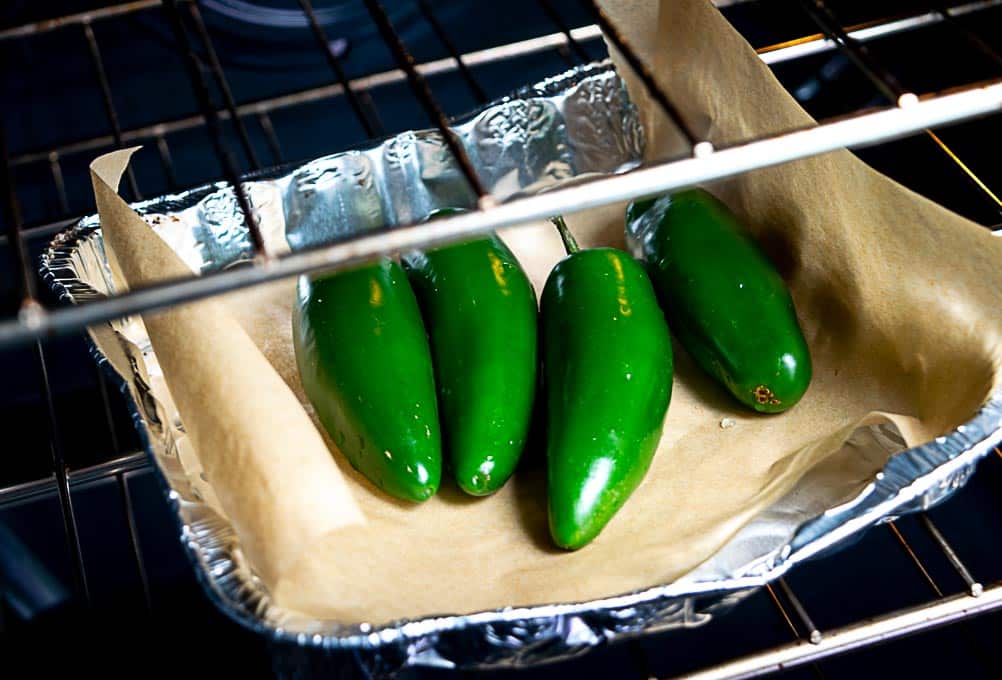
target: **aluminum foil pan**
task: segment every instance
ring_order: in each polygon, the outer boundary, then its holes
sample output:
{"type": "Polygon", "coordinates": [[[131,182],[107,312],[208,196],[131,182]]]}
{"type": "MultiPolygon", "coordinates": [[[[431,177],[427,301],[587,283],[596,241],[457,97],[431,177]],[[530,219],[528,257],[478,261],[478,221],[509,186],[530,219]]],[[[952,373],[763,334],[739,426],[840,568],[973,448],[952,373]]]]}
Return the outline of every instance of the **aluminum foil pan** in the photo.
{"type": "MultiPolygon", "coordinates": [[[[523,666],[573,656],[602,643],[642,634],[703,625],[801,561],[844,544],[845,539],[876,523],[941,502],[967,481],[979,460],[1002,438],[1002,393],[995,394],[968,423],[928,444],[907,450],[899,433],[888,425],[858,429],[848,446],[860,474],[832,478],[810,472],[792,492],[757,517],[706,563],[673,583],[595,601],[494,610],[465,615],[431,617],[376,625],[305,619],[278,608],[246,564],[231,525],[209,507],[182,468],[187,442],[173,406],[158,399],[162,377],[142,326],[134,316],[90,328],[96,358],[120,384],[175,515],[184,547],[208,596],[224,613],[270,641],[276,672],[297,677],[355,669],[379,677],[409,666],[474,667],[523,666]]],[[[621,172],[640,163],[644,136],[623,84],[608,63],[578,68],[523,90],[462,120],[455,128],[489,191],[502,200],[586,175],[621,172]]],[[[473,198],[436,132],[422,131],[401,134],[371,146],[251,177],[245,184],[269,244],[294,250],[382,226],[416,221],[437,206],[472,204],[473,198]],[[319,224],[340,224],[337,234],[319,230],[319,224]]],[[[137,204],[135,208],[161,227],[175,249],[197,271],[211,271],[250,260],[251,245],[231,189],[221,183],[137,204]]],[[[79,304],[114,292],[96,215],[57,236],[42,259],[43,275],[64,299],[79,304]]]]}

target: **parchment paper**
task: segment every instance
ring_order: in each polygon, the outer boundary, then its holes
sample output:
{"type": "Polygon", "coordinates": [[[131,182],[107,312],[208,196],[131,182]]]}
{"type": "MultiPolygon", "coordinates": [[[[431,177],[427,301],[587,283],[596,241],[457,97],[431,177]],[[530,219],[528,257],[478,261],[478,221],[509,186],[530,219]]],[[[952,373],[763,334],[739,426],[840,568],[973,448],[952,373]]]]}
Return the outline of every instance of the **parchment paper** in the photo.
{"type": "MultiPolygon", "coordinates": [[[[234,525],[246,554],[266,582],[276,582],[298,555],[326,533],[365,521],[320,437],[293,394],[236,321],[215,300],[209,300],[142,317],[167,384],[204,471],[212,485],[218,504],[234,525]]],[[[161,280],[192,275],[189,268],[116,193],[121,174],[135,148],[100,157],[91,166],[96,201],[116,285],[146,285],[161,280]]]]}
{"type": "MultiPolygon", "coordinates": [[[[466,497],[446,477],[438,496],[419,506],[392,501],[353,471],[327,439],[332,455],[311,441],[316,431],[289,407],[282,383],[265,377],[273,367],[312,416],[296,376],[289,324],[294,282],[288,281],[145,317],[176,404],[226,514],[234,521],[245,550],[279,605],[317,617],[370,622],[509,606],[594,599],[671,581],[695,567],[823,460],[825,480],[836,475],[841,461],[860,486],[884,461],[857,458],[841,444],[859,427],[883,421],[895,425],[910,446],[927,440],[968,419],[999,381],[1002,347],[998,314],[1002,245],[982,229],[873,172],[846,151],[755,172],[710,188],[739,214],[777,262],[790,285],[814,360],[814,380],[804,400],[787,414],[769,417],[747,412],[700,372],[677,345],[674,392],[661,444],[646,480],[595,543],[573,554],[554,549],[548,537],[542,451],[530,449],[513,481],[485,500],[466,497]],[[273,409],[276,395],[285,403],[282,430],[256,427],[253,417],[273,409]],[[349,483],[344,489],[331,459],[349,483]]],[[[610,2],[603,3],[630,40],[653,63],[671,97],[697,129],[717,145],[812,122],[723,18],[705,1],[610,2]]],[[[120,154],[98,160],[93,167],[102,228],[133,286],[180,273],[160,242],[113,192],[127,158],[120,154]]],[[[549,270],[563,255],[559,240],[550,225],[528,225],[503,233],[540,292],[549,270]]],[[[622,205],[567,216],[582,245],[623,245],[622,205]]],[[[643,109],[652,159],[679,153],[678,136],[630,79],[631,95],[643,109]]]]}

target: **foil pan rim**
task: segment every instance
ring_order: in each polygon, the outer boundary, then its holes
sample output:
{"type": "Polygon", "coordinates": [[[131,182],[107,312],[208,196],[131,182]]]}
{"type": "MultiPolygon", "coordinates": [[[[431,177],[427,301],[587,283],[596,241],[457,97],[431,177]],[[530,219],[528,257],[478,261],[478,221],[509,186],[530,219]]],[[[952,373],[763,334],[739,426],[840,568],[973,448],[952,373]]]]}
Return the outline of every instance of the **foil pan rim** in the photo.
{"type": "MultiPolygon", "coordinates": [[[[467,614],[435,615],[371,625],[309,620],[285,614],[271,603],[260,582],[248,581],[221,544],[233,539],[209,517],[197,526],[185,520],[184,511],[196,506],[171,485],[146,410],[137,400],[144,397],[135,384],[119,373],[89,335],[90,351],[123,392],[156,476],[167,496],[187,555],[201,584],[212,601],[230,618],[282,646],[330,651],[368,651],[374,655],[363,664],[378,674],[413,665],[477,667],[523,665],[570,656],[588,647],[618,637],[639,634],[649,630],[697,626],[724,612],[758,587],[772,581],[803,560],[838,546],[845,538],[896,516],[928,508],[946,499],[966,482],[978,461],[1002,439],[1002,388],[994,392],[971,420],[931,442],[893,454],[874,481],[852,500],[801,524],[790,541],[763,558],[757,570],[734,578],[699,581],[683,580],[589,601],[502,608],[467,614]],[[458,646],[460,642],[471,644],[469,650],[458,646]]],[[[43,278],[65,302],[77,303],[102,297],[77,271],[73,256],[84,246],[100,247],[101,234],[97,216],[88,217],[55,236],[40,260],[43,278]]],[[[522,90],[530,96],[546,96],[594,70],[577,69],[522,90]]],[[[179,201],[225,188],[225,183],[217,183],[137,204],[140,210],[167,200],[179,201]]]]}
{"type": "MultiPolygon", "coordinates": [[[[917,456],[925,468],[929,460],[942,459],[928,474],[889,481],[886,474],[845,505],[851,508],[840,515],[822,515],[802,525],[792,541],[777,553],[774,565],[755,575],[724,581],[687,583],[684,588],[666,584],[591,601],[495,609],[463,615],[441,615],[391,622],[345,634],[326,635],[306,634],[268,623],[233,604],[229,595],[219,588],[208,567],[187,540],[185,550],[203,587],[230,618],[258,632],[299,645],[323,647],[378,649],[396,641],[384,634],[389,631],[399,632],[399,637],[416,638],[469,626],[552,618],[602,610],[615,610],[658,602],[756,588],[777,579],[798,563],[838,544],[850,535],[903,514],[925,510],[951,495],[926,500],[922,494],[985,456],[1002,438],[1002,390],[997,390],[970,421],[931,442],[895,454],[886,466],[915,464],[917,456]],[[872,499],[865,512],[855,512],[860,500],[872,499]]],[[[58,267],[64,260],[56,253],[59,248],[74,249],[85,239],[99,237],[101,228],[93,221],[85,219],[57,235],[43,257],[43,276],[64,301],[75,302],[102,295],[82,281],[60,276],[58,267]]],[[[158,469],[145,426],[138,428],[146,454],[153,459],[156,476],[168,498],[179,528],[184,532],[184,522],[177,510],[181,500],[158,469]]],[[[95,343],[88,338],[92,355],[124,389],[127,385],[95,343]]],[[[134,420],[143,418],[126,389],[134,420]]]]}

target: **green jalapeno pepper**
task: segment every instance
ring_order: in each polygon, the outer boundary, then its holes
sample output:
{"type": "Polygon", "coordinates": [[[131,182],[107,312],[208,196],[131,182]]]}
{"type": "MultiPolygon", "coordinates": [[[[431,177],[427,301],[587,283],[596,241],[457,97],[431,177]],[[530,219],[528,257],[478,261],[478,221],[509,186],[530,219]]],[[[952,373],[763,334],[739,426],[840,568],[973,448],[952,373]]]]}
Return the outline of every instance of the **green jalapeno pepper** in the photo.
{"type": "Polygon", "coordinates": [[[424,501],[436,493],[440,481],[442,452],[432,360],[418,305],[403,269],[396,263],[386,258],[377,264],[342,273],[300,277],[293,317],[294,345],[303,386],[323,425],[352,466],[385,492],[404,500],[424,501]]]}
{"type": "MultiPolygon", "coordinates": [[[[513,254],[495,234],[487,238],[405,255],[402,260],[421,308],[430,339],[439,398],[445,453],[459,487],[471,495],[487,495],[499,489],[511,476],[525,446],[531,420],[536,384],[537,362],[537,307],[532,285],[513,254]]],[[[428,219],[460,211],[448,209],[434,212],[428,219]]]]}
{"type": "Polygon", "coordinates": [[[579,250],[559,218],[557,222],[570,254],[555,266],[546,282],[541,301],[541,309],[545,387],[547,395],[547,455],[550,532],[556,544],[564,548],[577,549],[594,539],[640,484],[649,467],[659,441],[671,395],[673,368],[669,329],[647,274],[629,254],[613,248],[579,250]]]}
{"type": "Polygon", "coordinates": [[[739,401],[757,411],[767,413],[782,412],[797,403],[808,388],[812,372],[810,356],[787,286],[773,264],[749,237],[725,205],[705,191],[696,188],[653,200],[637,201],[627,210],[627,235],[643,259],[666,312],[673,332],[700,367],[727,388],[739,401]]]}

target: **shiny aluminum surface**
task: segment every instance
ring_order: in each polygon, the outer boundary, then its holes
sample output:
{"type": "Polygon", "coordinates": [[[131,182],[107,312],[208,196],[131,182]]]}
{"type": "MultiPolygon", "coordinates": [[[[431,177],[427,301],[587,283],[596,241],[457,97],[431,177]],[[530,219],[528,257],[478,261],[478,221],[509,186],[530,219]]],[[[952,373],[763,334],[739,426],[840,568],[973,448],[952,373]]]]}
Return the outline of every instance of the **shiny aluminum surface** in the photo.
{"type": "MultiPolygon", "coordinates": [[[[377,676],[411,665],[472,667],[526,665],[572,655],[598,644],[630,635],[702,625],[804,559],[837,546],[845,538],[876,523],[941,502],[966,482],[978,462],[1002,437],[1002,394],[995,394],[968,423],[926,445],[906,450],[899,433],[887,425],[859,429],[851,440],[875,472],[861,484],[858,479],[812,484],[810,472],[798,490],[761,514],[707,562],[676,582],[591,602],[543,605],[376,624],[350,624],[301,618],[277,607],[248,567],[230,524],[208,507],[180,464],[188,443],[172,406],[161,399],[159,366],[136,316],[92,326],[96,357],[122,385],[148,454],[155,462],[176,517],[186,551],[209,597],[230,617],[270,638],[275,655],[305,659],[314,666],[347,658],[377,676]],[[811,503],[803,503],[803,490],[810,490],[811,503]]],[[[414,222],[436,206],[473,204],[471,194],[434,131],[407,132],[365,149],[330,156],[246,182],[269,247],[294,251],[365,233],[390,240],[394,232],[382,226],[414,222]]],[[[532,86],[462,121],[456,128],[486,186],[500,200],[530,194],[559,182],[594,174],[614,174],[637,166],[642,155],[644,137],[620,79],[608,65],[581,68],[532,86]]],[[[243,266],[251,259],[250,242],[231,190],[222,183],[138,204],[135,208],[154,222],[180,255],[198,272],[243,266]]],[[[97,217],[90,217],[56,237],[43,258],[43,275],[66,300],[76,303],[101,299],[114,291],[97,217]]]]}

